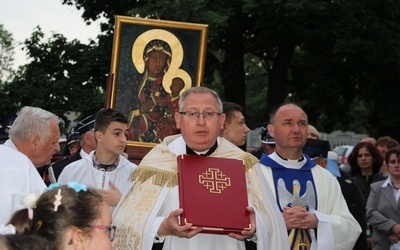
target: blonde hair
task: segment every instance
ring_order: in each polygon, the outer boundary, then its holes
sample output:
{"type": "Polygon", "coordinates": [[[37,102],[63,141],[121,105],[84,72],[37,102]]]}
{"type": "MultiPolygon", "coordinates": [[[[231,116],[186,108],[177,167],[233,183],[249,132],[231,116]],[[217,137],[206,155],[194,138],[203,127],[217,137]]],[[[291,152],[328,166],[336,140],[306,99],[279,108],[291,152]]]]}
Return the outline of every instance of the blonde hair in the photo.
{"type": "Polygon", "coordinates": [[[315,135],[317,138],[318,139],[322,138],[321,137],[321,136],[318,130],[313,126],[309,124],[308,125],[308,132],[311,134],[315,135]]]}

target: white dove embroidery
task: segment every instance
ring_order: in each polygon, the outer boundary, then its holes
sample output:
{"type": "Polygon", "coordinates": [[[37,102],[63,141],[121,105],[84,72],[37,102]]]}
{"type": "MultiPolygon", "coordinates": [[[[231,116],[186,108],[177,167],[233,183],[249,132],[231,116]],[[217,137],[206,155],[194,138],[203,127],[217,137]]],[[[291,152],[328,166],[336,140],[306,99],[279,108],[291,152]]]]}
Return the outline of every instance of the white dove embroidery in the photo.
{"type": "Polygon", "coordinates": [[[280,177],[277,184],[278,198],[280,207],[283,211],[283,207],[287,206],[291,207],[296,206],[300,206],[305,208],[310,212],[316,208],[316,193],[313,186],[311,181],[307,181],[306,186],[306,190],[304,194],[300,197],[301,186],[299,181],[295,179],[292,183],[293,185],[293,195],[287,189],[284,180],[280,177]]]}

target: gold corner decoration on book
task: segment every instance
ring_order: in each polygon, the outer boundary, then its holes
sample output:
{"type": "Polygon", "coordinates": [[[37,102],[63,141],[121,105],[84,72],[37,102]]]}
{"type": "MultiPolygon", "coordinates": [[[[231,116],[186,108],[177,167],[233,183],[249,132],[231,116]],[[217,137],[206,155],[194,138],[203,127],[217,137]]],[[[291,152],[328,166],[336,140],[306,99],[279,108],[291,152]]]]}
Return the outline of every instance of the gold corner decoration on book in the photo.
{"type": "Polygon", "coordinates": [[[250,217],[247,209],[248,203],[245,166],[242,160],[191,155],[181,155],[177,157],[178,165],[179,193],[180,207],[184,209],[180,219],[181,224],[193,223],[193,228],[202,227],[203,229],[202,233],[227,234],[231,232],[239,233],[245,229],[251,229],[250,217]]]}

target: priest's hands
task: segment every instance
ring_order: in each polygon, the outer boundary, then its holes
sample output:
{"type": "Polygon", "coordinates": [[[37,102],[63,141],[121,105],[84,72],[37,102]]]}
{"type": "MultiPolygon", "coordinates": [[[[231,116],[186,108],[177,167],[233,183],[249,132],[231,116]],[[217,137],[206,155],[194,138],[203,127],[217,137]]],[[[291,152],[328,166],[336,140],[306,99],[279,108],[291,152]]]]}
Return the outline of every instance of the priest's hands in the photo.
{"type": "Polygon", "coordinates": [[[396,237],[400,238],[400,224],[395,224],[391,229],[391,230],[396,237]]]}
{"type": "Polygon", "coordinates": [[[122,195],[120,191],[116,185],[112,182],[110,180],[109,184],[112,190],[98,189],[99,192],[103,197],[106,202],[109,206],[116,206],[121,198],[122,195]]]}
{"type": "Polygon", "coordinates": [[[389,235],[388,239],[391,244],[396,244],[399,240],[399,239],[396,235],[392,234],[390,235],[389,235]]]}
{"type": "Polygon", "coordinates": [[[186,224],[182,226],[178,224],[178,217],[183,213],[183,209],[178,209],[171,212],[168,217],[163,220],[157,233],[158,236],[161,237],[165,236],[170,235],[176,236],[182,238],[190,238],[194,236],[199,233],[202,229],[201,227],[195,229],[191,229],[192,225],[191,223],[186,224]]]}
{"type": "Polygon", "coordinates": [[[312,229],[317,227],[318,225],[318,220],[315,214],[313,214],[309,212],[304,208],[299,206],[296,206],[292,207],[284,207],[284,212],[282,213],[284,218],[287,229],[290,230],[294,228],[301,229],[312,229]]]}
{"type": "MultiPolygon", "coordinates": [[[[195,229],[191,229],[192,225],[191,223],[186,224],[182,226],[178,224],[178,217],[183,213],[183,209],[178,209],[171,212],[168,217],[163,220],[157,233],[158,236],[161,237],[169,235],[173,235],[182,238],[190,238],[196,235],[203,230],[201,227],[195,229]]],[[[256,222],[254,209],[250,207],[246,207],[250,214],[251,230],[243,230],[240,234],[236,233],[229,233],[230,237],[240,240],[244,240],[250,238],[255,234],[256,228],[256,222]]]]}
{"type": "Polygon", "coordinates": [[[241,231],[241,234],[233,233],[229,233],[229,236],[238,240],[243,240],[248,239],[254,236],[256,229],[256,225],[255,212],[253,208],[251,207],[247,207],[247,211],[249,212],[251,225],[251,229],[249,230],[245,230],[241,231]]]}

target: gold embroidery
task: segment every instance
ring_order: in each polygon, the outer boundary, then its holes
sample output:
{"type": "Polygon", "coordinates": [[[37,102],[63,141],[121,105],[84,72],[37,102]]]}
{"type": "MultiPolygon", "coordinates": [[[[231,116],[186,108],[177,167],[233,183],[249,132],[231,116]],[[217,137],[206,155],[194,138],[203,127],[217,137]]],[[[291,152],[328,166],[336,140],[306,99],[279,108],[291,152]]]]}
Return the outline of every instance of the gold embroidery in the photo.
{"type": "Polygon", "coordinates": [[[178,177],[177,173],[170,172],[161,170],[156,168],[146,167],[140,166],[142,167],[137,168],[131,175],[129,180],[131,181],[135,181],[144,182],[151,178],[152,178],[152,183],[155,185],[173,187],[177,185],[178,185],[178,177]]]}
{"type": "Polygon", "coordinates": [[[255,164],[259,162],[259,159],[252,155],[252,154],[245,152],[247,153],[242,154],[239,158],[241,160],[243,160],[246,167],[246,172],[254,170],[253,169],[254,164],[255,164]]]}
{"type": "Polygon", "coordinates": [[[307,235],[309,232],[308,230],[304,229],[292,229],[290,232],[289,237],[289,241],[292,246],[294,246],[290,249],[303,250],[307,250],[311,249],[311,243],[307,235]]]}

